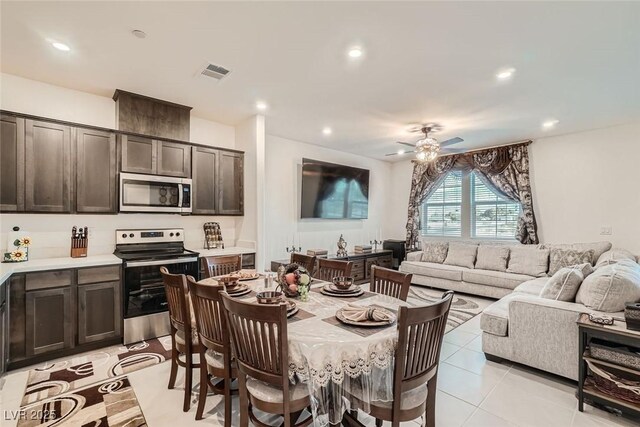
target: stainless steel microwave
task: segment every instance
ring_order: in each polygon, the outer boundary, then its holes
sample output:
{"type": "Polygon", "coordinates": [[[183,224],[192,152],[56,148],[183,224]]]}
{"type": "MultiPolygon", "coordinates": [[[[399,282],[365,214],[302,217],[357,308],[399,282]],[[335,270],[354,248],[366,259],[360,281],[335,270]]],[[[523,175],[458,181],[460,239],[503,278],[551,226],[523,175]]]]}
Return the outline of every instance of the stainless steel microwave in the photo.
{"type": "Polygon", "coordinates": [[[173,213],[191,213],[191,199],[192,183],[191,179],[152,175],[120,173],[120,212],[173,213]]]}

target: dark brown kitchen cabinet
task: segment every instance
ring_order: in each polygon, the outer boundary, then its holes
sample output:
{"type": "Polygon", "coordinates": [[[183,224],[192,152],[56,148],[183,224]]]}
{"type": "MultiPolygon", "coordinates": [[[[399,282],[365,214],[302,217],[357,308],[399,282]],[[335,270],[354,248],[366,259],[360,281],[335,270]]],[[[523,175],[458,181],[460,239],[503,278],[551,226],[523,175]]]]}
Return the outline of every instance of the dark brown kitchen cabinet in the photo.
{"type": "Polygon", "coordinates": [[[96,341],[101,341],[110,338],[121,336],[121,315],[120,292],[120,281],[111,281],[113,282],[98,283],[82,285],[78,285],[78,343],[83,344],[96,341]]]}
{"type": "Polygon", "coordinates": [[[160,175],[180,177],[189,178],[191,175],[191,146],[185,144],[168,142],[166,141],[157,141],[157,174],[160,175]]]}
{"type": "Polygon", "coordinates": [[[121,164],[121,171],[126,172],[149,174],[155,174],[157,170],[157,141],[148,138],[126,135],[120,135],[122,159],[121,164]]]}
{"type": "Polygon", "coordinates": [[[26,356],[29,357],[57,350],[73,348],[74,328],[72,298],[72,288],[68,287],[27,291],[25,297],[26,337],[25,342],[26,356]]]}
{"type": "Polygon", "coordinates": [[[76,209],[77,213],[117,213],[117,194],[116,175],[117,171],[116,140],[115,134],[110,132],[77,128],[76,133],[76,209]]]}
{"type": "Polygon", "coordinates": [[[24,210],[24,170],[25,142],[24,138],[25,134],[25,119],[4,115],[0,115],[0,211],[7,212],[14,212],[24,210]]]}
{"type": "Polygon", "coordinates": [[[216,177],[218,165],[219,150],[210,148],[198,147],[192,147],[192,178],[193,182],[192,205],[192,214],[217,214],[217,181],[216,177]]]}
{"type": "Polygon", "coordinates": [[[36,212],[50,212],[69,213],[71,209],[71,127],[61,124],[32,120],[25,120],[25,210],[36,212]]]}
{"type": "Polygon", "coordinates": [[[218,200],[217,213],[221,215],[243,215],[244,211],[244,188],[243,184],[244,178],[244,172],[243,167],[244,155],[241,153],[220,150],[219,153],[217,173],[218,195],[218,200]]]}
{"type": "Polygon", "coordinates": [[[8,318],[7,295],[9,280],[6,281],[0,284],[0,378],[6,370],[8,359],[8,318]]]}

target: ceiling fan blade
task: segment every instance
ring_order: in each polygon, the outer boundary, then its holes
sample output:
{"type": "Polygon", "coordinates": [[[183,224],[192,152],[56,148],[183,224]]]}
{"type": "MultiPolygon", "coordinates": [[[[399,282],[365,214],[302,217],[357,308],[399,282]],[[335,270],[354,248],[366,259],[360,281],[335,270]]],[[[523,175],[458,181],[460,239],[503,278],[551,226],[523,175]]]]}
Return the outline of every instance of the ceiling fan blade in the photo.
{"type": "Polygon", "coordinates": [[[396,141],[396,143],[412,147],[413,148],[415,148],[415,144],[403,142],[401,141],[396,141]]]}
{"type": "Polygon", "coordinates": [[[466,151],[463,149],[442,149],[441,151],[440,149],[440,154],[446,155],[451,154],[456,154],[463,153],[466,151]]]}
{"type": "Polygon", "coordinates": [[[385,154],[385,156],[401,155],[413,153],[416,151],[414,150],[410,150],[412,151],[403,151],[402,153],[398,152],[394,153],[385,154]]]}
{"type": "Polygon", "coordinates": [[[458,143],[463,142],[463,139],[458,137],[455,137],[441,142],[438,144],[442,147],[444,147],[452,145],[458,143]]]}

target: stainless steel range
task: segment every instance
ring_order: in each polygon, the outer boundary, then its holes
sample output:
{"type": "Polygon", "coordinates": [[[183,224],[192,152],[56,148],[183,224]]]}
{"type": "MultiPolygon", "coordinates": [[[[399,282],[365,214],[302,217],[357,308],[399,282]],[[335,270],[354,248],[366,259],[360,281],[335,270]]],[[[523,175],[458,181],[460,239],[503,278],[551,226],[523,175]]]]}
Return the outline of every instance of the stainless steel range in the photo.
{"type": "Polygon", "coordinates": [[[124,334],[124,343],[126,344],[170,334],[170,325],[168,313],[168,305],[161,275],[159,269],[164,265],[170,273],[191,275],[198,279],[198,253],[184,248],[184,229],[128,229],[126,230],[116,230],[116,249],[114,254],[123,260],[124,270],[123,292],[124,334]]]}

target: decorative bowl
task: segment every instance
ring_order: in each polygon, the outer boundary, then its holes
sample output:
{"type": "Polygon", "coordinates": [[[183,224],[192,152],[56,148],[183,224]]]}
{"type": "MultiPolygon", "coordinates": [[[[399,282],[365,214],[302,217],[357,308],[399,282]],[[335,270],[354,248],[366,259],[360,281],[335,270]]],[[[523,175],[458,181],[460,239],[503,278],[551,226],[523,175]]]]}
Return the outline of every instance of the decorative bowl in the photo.
{"type": "Polygon", "coordinates": [[[282,292],[276,291],[261,291],[256,296],[258,304],[278,304],[284,301],[284,296],[282,292]]]}
{"type": "Polygon", "coordinates": [[[354,281],[353,277],[351,277],[343,276],[333,277],[332,282],[338,289],[343,290],[347,290],[353,286],[354,281]]]}

